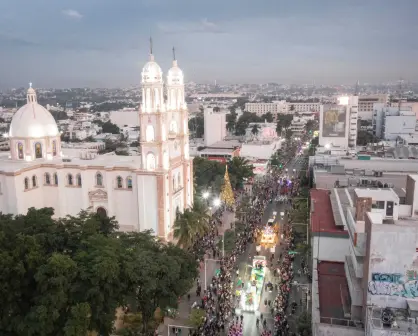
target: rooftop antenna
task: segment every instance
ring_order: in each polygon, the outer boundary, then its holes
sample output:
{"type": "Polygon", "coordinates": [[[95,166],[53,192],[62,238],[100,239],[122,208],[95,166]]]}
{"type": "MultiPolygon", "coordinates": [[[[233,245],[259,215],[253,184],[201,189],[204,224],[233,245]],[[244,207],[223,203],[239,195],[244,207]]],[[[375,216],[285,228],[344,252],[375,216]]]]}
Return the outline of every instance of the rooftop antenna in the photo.
{"type": "Polygon", "coordinates": [[[399,81],[399,90],[398,95],[399,93],[398,104],[398,111],[402,110],[401,109],[402,101],[402,87],[403,81],[402,76],[399,81]]]}
{"type": "Polygon", "coordinates": [[[359,92],[359,81],[357,81],[355,87],[354,96],[358,96],[359,92]]]}

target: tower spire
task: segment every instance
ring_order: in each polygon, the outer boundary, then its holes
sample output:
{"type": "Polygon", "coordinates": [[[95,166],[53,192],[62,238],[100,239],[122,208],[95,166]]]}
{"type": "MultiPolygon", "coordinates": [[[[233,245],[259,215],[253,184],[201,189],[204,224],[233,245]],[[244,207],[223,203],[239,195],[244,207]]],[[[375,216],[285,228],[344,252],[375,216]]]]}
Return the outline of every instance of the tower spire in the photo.
{"type": "Polygon", "coordinates": [[[151,62],[152,61],[154,60],[153,49],[153,41],[151,35],[149,39],[150,56],[150,58],[151,62]]]}
{"type": "Polygon", "coordinates": [[[173,54],[173,61],[176,61],[175,47],[173,46],[172,50],[173,54]]]}

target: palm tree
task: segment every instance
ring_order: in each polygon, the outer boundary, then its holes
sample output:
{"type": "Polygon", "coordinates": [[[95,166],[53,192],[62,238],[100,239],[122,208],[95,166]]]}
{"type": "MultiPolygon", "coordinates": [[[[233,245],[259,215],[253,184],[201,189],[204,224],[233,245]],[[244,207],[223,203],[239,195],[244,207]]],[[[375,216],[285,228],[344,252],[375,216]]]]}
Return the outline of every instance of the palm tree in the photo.
{"type": "Polygon", "coordinates": [[[259,129],[261,127],[257,124],[254,124],[251,131],[254,136],[255,136],[259,133],[259,129]]]}
{"type": "Polygon", "coordinates": [[[176,217],[174,224],[173,231],[174,238],[177,240],[177,245],[182,247],[185,249],[189,249],[193,244],[195,237],[195,231],[194,226],[195,218],[193,212],[190,211],[190,209],[186,209],[183,213],[179,213],[176,217]]]}
{"type": "Polygon", "coordinates": [[[177,240],[177,244],[185,249],[189,249],[193,244],[195,240],[197,235],[201,236],[206,233],[209,227],[210,215],[208,214],[208,210],[205,204],[197,200],[190,209],[185,209],[183,213],[178,213],[175,220],[174,225],[174,230],[173,234],[175,239],[177,240]]]}

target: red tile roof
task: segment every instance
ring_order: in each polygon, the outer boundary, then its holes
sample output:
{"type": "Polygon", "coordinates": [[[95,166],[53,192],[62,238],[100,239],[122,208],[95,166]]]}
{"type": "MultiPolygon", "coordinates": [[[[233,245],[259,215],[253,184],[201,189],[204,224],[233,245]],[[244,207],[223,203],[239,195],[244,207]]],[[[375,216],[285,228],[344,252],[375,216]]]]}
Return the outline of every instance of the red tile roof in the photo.
{"type": "Polygon", "coordinates": [[[326,232],[335,234],[340,235],[347,235],[349,233],[342,228],[335,225],[333,213],[330,198],[330,191],[321,189],[311,189],[310,194],[311,198],[311,202],[314,203],[313,208],[314,211],[311,214],[311,232],[326,232]]]}
{"type": "Polygon", "coordinates": [[[329,318],[344,319],[343,300],[347,301],[349,297],[348,285],[345,274],[344,263],[334,262],[327,262],[323,261],[318,264],[318,286],[319,296],[320,314],[321,318],[329,318]]]}

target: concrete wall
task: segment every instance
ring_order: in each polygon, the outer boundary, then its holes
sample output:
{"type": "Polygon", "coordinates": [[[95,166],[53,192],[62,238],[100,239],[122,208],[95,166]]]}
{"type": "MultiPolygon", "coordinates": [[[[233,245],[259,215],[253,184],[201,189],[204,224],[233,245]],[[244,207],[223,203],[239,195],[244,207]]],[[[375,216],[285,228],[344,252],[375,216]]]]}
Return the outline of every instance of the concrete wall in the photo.
{"type": "Polygon", "coordinates": [[[363,336],[365,335],[365,331],[363,329],[359,329],[351,327],[346,327],[321,323],[318,327],[317,333],[313,334],[316,336],[363,336]]]}

